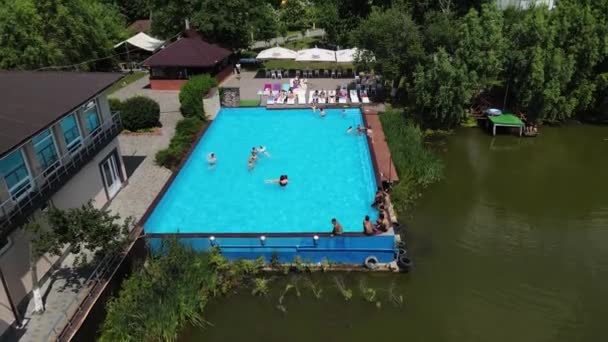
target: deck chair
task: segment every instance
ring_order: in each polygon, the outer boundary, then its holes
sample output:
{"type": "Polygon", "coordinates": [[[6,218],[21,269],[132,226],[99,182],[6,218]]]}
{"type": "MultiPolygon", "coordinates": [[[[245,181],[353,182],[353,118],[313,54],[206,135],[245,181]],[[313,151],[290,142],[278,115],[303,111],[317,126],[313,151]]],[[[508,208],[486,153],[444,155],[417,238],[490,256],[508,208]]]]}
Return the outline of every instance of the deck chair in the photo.
{"type": "Polygon", "coordinates": [[[359,103],[359,99],[356,90],[350,90],[350,99],[352,103],[359,103]]]}
{"type": "Polygon", "coordinates": [[[307,104],[306,103],[306,90],[301,89],[299,90],[298,91],[298,97],[297,95],[298,100],[298,104],[303,105],[307,104]]]}
{"type": "Polygon", "coordinates": [[[364,103],[370,103],[369,96],[368,98],[367,93],[366,91],[362,91],[360,92],[361,102],[364,103]]]}
{"type": "Polygon", "coordinates": [[[264,83],[263,94],[264,95],[266,95],[267,96],[271,94],[272,88],[271,84],[267,83],[265,85],[264,83]]]}

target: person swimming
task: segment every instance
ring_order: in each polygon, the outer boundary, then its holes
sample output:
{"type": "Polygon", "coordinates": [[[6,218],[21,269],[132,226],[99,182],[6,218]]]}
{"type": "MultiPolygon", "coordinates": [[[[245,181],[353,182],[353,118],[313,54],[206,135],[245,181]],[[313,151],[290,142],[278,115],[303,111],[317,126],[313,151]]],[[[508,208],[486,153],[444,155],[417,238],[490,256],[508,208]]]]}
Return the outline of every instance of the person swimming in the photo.
{"type": "Polygon", "coordinates": [[[342,116],[346,116],[347,112],[346,114],[346,109],[342,109],[342,116]]]}
{"type": "Polygon", "coordinates": [[[216,164],[217,160],[217,159],[214,153],[210,153],[207,158],[207,160],[210,166],[214,166],[216,164]]]}
{"type": "Polygon", "coordinates": [[[258,149],[258,153],[261,153],[268,157],[270,157],[270,155],[265,146],[260,145],[258,149]]]}
{"type": "Polygon", "coordinates": [[[277,183],[282,187],[283,187],[287,186],[289,182],[288,177],[287,175],[282,175],[278,178],[280,179],[273,179],[264,181],[267,183],[277,183]]]}
{"type": "Polygon", "coordinates": [[[349,126],[346,132],[348,134],[352,134],[353,130],[352,126],[349,126]]]}
{"type": "Polygon", "coordinates": [[[326,113],[323,107],[322,109],[321,107],[320,111],[320,115],[321,117],[325,117],[326,113]]]}
{"type": "Polygon", "coordinates": [[[365,131],[366,130],[362,127],[361,126],[359,123],[356,128],[357,130],[357,134],[360,135],[364,133],[365,131]]]}

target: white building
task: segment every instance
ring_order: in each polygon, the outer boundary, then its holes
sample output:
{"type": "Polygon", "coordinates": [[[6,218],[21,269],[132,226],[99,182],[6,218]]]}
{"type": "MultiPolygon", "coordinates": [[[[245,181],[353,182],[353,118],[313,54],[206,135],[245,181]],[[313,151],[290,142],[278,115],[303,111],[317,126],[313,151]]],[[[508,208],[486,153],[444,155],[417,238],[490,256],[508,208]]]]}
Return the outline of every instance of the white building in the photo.
{"type": "MultiPolygon", "coordinates": [[[[108,204],[126,181],[126,174],[117,137],[121,130],[119,115],[111,113],[106,94],[108,88],[122,78],[122,74],[112,73],[32,72],[0,71],[0,268],[6,281],[6,287],[0,287],[0,317],[4,326],[0,326],[0,333],[6,329],[14,319],[8,296],[16,304],[28,299],[33,287],[30,263],[29,243],[26,235],[20,226],[37,215],[49,205],[64,209],[80,206],[92,199],[94,206],[100,208],[108,204]]],[[[37,278],[42,281],[58,258],[46,256],[37,261],[37,278]]]]}
{"type": "Polygon", "coordinates": [[[540,5],[546,6],[552,10],[555,5],[555,0],[497,0],[498,6],[503,10],[509,7],[514,7],[522,9],[526,9],[530,8],[534,6],[542,6],[540,5]]]}

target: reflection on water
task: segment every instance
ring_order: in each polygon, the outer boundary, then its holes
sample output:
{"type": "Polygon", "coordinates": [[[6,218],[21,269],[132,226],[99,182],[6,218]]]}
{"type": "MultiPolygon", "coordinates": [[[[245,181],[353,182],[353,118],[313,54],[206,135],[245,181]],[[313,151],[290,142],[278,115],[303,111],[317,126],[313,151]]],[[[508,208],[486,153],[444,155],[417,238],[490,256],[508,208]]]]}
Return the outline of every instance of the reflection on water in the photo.
{"type": "Polygon", "coordinates": [[[371,341],[405,340],[416,341],[598,341],[606,339],[605,322],[608,312],[608,163],[608,127],[580,126],[545,129],[538,138],[491,137],[476,129],[464,129],[450,137],[443,156],[446,166],[446,179],[427,190],[413,213],[407,237],[410,253],[416,263],[416,271],[408,275],[346,275],[346,283],[356,289],[352,301],[345,302],[327,278],[319,275],[325,286],[324,296],[318,300],[304,290],[301,297],[290,298],[286,315],[275,309],[276,297],[256,298],[244,293],[212,303],[208,311],[208,320],[215,325],[202,330],[188,330],[182,340],[231,341],[371,341]],[[405,304],[401,307],[385,304],[379,309],[364,300],[356,290],[361,278],[378,289],[385,289],[395,280],[397,292],[404,294],[405,304]]]}

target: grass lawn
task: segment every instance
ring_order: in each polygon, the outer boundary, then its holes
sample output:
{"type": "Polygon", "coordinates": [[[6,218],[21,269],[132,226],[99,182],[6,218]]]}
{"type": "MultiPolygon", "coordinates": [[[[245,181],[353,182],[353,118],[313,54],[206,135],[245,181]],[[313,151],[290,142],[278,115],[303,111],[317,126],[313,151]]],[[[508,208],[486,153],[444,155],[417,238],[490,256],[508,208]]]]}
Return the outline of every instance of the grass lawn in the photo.
{"type": "Polygon", "coordinates": [[[262,67],[266,69],[291,69],[302,70],[309,69],[313,70],[318,69],[340,69],[344,70],[349,69],[354,69],[354,65],[351,63],[322,62],[303,62],[291,60],[268,60],[263,63],[262,67]]]}
{"type": "Polygon", "coordinates": [[[239,102],[239,106],[242,107],[253,107],[258,106],[260,105],[260,101],[259,99],[251,100],[245,100],[241,99],[239,102]]]}
{"type": "Polygon", "coordinates": [[[288,38],[283,47],[293,50],[299,50],[311,48],[315,47],[316,44],[320,41],[320,37],[304,37],[304,38],[297,40],[291,40],[288,38]]]}
{"type": "Polygon", "coordinates": [[[109,90],[108,94],[114,93],[115,92],[131,83],[136,81],[140,79],[146,75],[146,72],[140,71],[135,71],[129,74],[121,80],[110,87],[109,90]]]}

